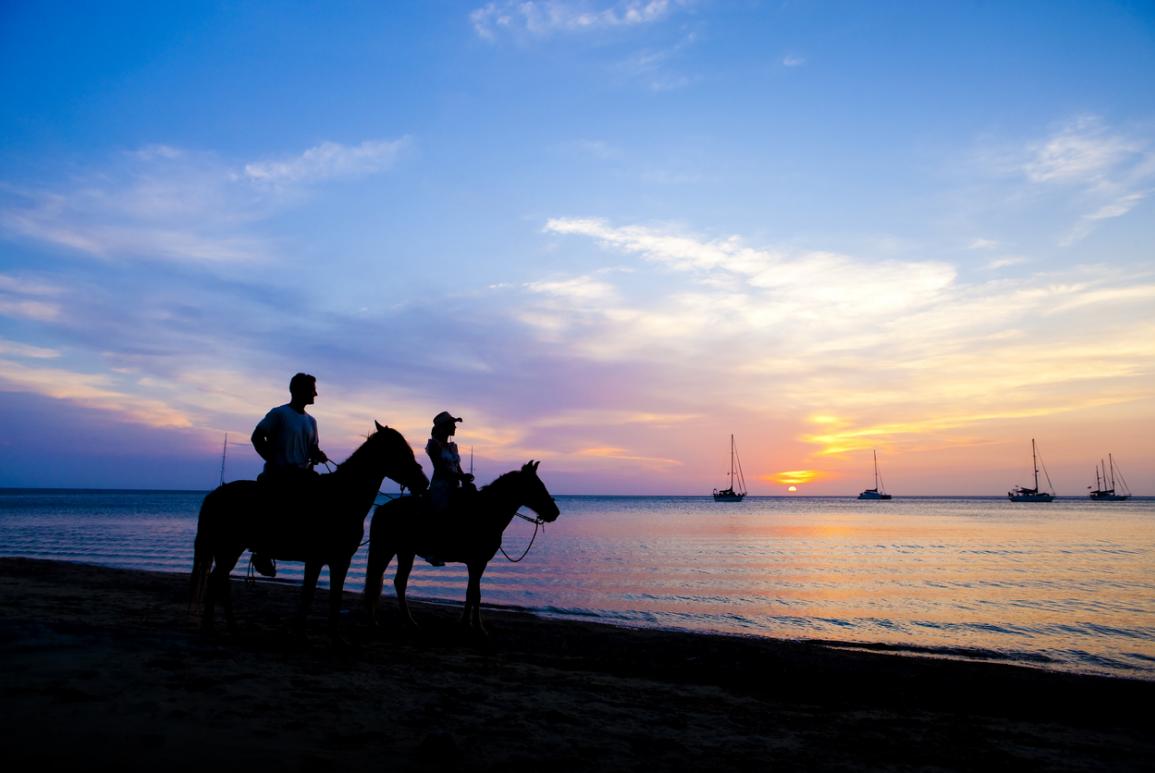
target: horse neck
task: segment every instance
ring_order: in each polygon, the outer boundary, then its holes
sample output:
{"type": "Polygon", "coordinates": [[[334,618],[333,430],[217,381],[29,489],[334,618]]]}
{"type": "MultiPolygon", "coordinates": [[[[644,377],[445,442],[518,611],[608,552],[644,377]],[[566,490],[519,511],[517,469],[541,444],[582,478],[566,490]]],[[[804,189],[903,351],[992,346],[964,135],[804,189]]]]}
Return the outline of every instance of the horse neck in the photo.
{"type": "Polygon", "coordinates": [[[342,487],[346,487],[360,496],[371,492],[374,497],[380,489],[386,476],[383,463],[377,462],[367,450],[365,444],[359,448],[329,476],[335,484],[339,483],[342,487]]]}
{"type": "Polygon", "coordinates": [[[480,490],[478,496],[486,499],[484,512],[492,513],[494,519],[504,531],[525,501],[518,485],[517,471],[504,474],[480,490]]]}

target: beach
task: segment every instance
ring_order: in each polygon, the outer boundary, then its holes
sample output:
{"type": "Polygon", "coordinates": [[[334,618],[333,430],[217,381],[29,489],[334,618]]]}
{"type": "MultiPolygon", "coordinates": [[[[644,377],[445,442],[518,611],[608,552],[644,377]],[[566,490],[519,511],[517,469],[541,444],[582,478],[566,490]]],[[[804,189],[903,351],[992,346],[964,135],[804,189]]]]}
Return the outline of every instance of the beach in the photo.
{"type": "Polygon", "coordinates": [[[1148,718],[1155,682],[1054,672],[1010,665],[818,642],[633,629],[598,623],[550,620],[512,609],[485,608],[488,639],[468,638],[457,629],[455,607],[415,603],[420,633],[402,634],[387,598],[383,630],[369,628],[354,593],[346,593],[345,647],[330,643],[323,621],[324,599],[319,595],[304,635],[293,635],[290,623],[299,587],[294,583],[233,581],[239,631],[203,633],[189,607],[187,575],[104,568],[43,560],[0,558],[0,629],[4,674],[2,739],[8,761],[157,770],[268,768],[282,770],[767,770],[960,770],[1012,766],[1021,770],[1150,770],[1155,748],[1148,718]]]}

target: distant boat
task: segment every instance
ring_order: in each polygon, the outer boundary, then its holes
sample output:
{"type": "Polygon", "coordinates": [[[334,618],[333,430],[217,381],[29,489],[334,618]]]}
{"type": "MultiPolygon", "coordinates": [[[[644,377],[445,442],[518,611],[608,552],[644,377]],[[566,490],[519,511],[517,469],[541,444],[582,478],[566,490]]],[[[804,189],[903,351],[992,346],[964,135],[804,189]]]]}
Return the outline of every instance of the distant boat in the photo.
{"type": "Polygon", "coordinates": [[[1043,470],[1051,491],[1040,491],[1038,476],[1039,470],[1039,461],[1037,453],[1035,439],[1032,439],[1032,453],[1034,473],[1034,488],[1029,488],[1017,486],[1007,493],[1011,502],[1050,502],[1054,500],[1053,486],[1050,480],[1044,464],[1043,470]]]}
{"type": "Polygon", "coordinates": [[[731,434],[731,464],[729,476],[730,484],[728,488],[720,490],[714,488],[713,495],[715,502],[741,502],[746,495],[744,479],[734,443],[734,436],[731,434]],[[735,488],[735,477],[738,482],[738,489],[735,488]]]}
{"type": "Polygon", "coordinates": [[[863,500],[888,500],[893,499],[891,495],[885,492],[880,483],[880,478],[877,461],[877,454],[875,449],[874,454],[874,488],[867,489],[863,491],[858,495],[858,499],[863,500]]]}
{"type": "Polygon", "coordinates": [[[1113,461],[1113,456],[1109,454],[1109,465],[1104,465],[1101,459],[1100,466],[1096,468],[1096,488],[1090,491],[1089,498],[1096,501],[1124,501],[1129,499],[1131,495],[1121,471],[1116,468],[1113,461]],[[1116,483],[1116,471],[1122,486],[1117,490],[1116,483]]]}

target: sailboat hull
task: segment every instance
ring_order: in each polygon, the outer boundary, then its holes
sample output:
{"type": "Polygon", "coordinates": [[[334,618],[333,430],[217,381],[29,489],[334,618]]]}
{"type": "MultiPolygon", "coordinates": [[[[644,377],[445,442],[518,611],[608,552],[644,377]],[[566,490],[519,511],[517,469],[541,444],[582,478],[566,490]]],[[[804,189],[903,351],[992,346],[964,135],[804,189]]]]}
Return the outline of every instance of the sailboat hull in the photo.
{"type": "Polygon", "coordinates": [[[1045,492],[1032,492],[1030,491],[1020,492],[1013,491],[1008,493],[1008,497],[1011,502],[1051,502],[1055,499],[1052,494],[1045,492]]]}
{"type": "Polygon", "coordinates": [[[1118,494],[1110,492],[1092,492],[1089,496],[1090,499],[1094,501],[1125,501],[1130,498],[1130,494],[1118,494]]]}
{"type": "Polygon", "coordinates": [[[712,494],[715,502],[741,502],[746,494],[743,492],[736,492],[732,490],[725,490],[721,491],[716,491],[712,494]]]}
{"type": "Polygon", "coordinates": [[[892,495],[885,493],[881,493],[875,490],[866,490],[858,495],[858,500],[873,500],[877,501],[882,500],[892,500],[892,495]]]}

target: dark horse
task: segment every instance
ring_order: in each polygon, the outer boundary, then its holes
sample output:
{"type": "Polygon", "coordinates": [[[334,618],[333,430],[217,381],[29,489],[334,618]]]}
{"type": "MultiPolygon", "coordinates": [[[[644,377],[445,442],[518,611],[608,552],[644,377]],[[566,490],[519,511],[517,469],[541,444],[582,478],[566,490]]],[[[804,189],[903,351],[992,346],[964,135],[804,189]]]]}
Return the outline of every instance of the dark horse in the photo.
{"type": "Polygon", "coordinates": [[[500,548],[503,533],[521,506],[533,510],[542,522],[552,522],[559,516],[559,509],[537,474],[538,462],[531,461],[518,470],[505,473],[470,497],[459,511],[452,510],[441,517],[430,515],[422,498],[410,497],[393,500],[377,507],[370,528],[370,545],[363,601],[371,617],[375,620],[385,572],[394,556],[398,559],[394,582],[403,623],[411,627],[416,625],[410,613],[405,593],[415,556],[435,556],[442,561],[467,564],[469,578],[462,623],[484,634],[480,616],[480,581],[488,563],[500,548]]]}
{"type": "Polygon", "coordinates": [[[350,563],[364,536],[364,521],[386,476],[416,492],[423,492],[429,483],[409,444],[398,431],[376,423],[376,431],[335,472],[303,481],[287,490],[248,480],[227,483],[212,491],[204,500],[199,515],[191,582],[194,602],[203,602],[203,627],[212,628],[215,604],[221,603],[230,632],[236,630],[231,601],[229,575],[246,548],[278,559],[305,562],[304,582],[297,613],[297,624],[302,625],[311,605],[321,568],[328,564],[330,577],[329,631],[336,636],[343,588],[350,563]]]}

